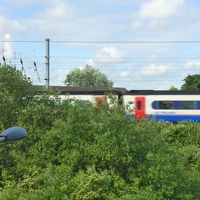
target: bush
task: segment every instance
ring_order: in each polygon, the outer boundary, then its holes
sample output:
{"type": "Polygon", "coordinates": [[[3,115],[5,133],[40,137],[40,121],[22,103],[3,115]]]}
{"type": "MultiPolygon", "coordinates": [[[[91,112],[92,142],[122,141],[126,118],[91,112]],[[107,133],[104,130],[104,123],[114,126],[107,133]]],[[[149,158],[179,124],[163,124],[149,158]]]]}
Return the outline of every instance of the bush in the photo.
{"type": "MultiPolygon", "coordinates": [[[[11,145],[7,155],[6,164],[4,164],[2,170],[0,199],[73,199],[77,200],[82,199],[102,199],[121,199],[126,200],[151,199],[162,200],[160,199],[176,200],[200,199],[200,194],[199,187],[200,181],[199,172],[200,166],[199,157],[200,147],[199,149],[200,125],[193,123],[185,123],[175,124],[150,121],[132,122],[124,120],[124,108],[118,106],[95,108],[91,105],[83,105],[78,101],[74,106],[67,101],[62,103],[58,101],[52,101],[54,102],[31,104],[24,110],[24,115],[20,119],[20,124],[25,125],[29,131],[29,137],[24,141],[11,145]]],[[[2,146],[3,152],[9,146],[2,146]]]]}

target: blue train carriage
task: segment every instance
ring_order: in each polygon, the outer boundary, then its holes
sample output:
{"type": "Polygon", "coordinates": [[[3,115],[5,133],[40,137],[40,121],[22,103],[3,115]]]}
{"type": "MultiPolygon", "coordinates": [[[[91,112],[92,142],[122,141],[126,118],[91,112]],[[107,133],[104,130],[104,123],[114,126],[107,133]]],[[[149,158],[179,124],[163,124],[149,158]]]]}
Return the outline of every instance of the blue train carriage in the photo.
{"type": "Polygon", "coordinates": [[[152,91],[154,90],[134,91],[127,91],[123,96],[123,100],[124,104],[129,106],[129,111],[128,116],[132,116],[134,119],[139,120],[146,118],[149,119],[161,121],[168,121],[172,122],[187,121],[200,122],[200,92],[180,91],[152,91]]]}

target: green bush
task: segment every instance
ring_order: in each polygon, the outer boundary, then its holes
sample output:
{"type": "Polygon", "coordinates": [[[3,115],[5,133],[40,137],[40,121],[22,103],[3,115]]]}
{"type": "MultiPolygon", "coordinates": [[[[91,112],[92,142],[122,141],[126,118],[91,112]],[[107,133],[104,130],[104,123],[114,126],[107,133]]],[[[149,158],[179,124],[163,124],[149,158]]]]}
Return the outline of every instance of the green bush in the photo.
{"type": "Polygon", "coordinates": [[[91,105],[83,105],[78,101],[73,105],[68,101],[61,102],[47,98],[45,101],[33,102],[26,107],[23,111],[23,116],[19,118],[19,123],[28,129],[29,135],[27,139],[18,143],[2,145],[0,150],[6,154],[6,158],[1,158],[2,164],[0,182],[0,199],[53,199],[57,200],[61,199],[78,200],[109,200],[113,199],[130,200],[160,200],[164,199],[173,200],[195,200],[200,199],[200,192],[199,188],[200,182],[200,161],[199,157],[200,153],[199,141],[200,133],[200,124],[192,123],[181,123],[175,124],[145,120],[140,122],[133,122],[125,120],[124,114],[124,108],[114,104],[110,107],[105,107],[95,108],[91,105]]]}

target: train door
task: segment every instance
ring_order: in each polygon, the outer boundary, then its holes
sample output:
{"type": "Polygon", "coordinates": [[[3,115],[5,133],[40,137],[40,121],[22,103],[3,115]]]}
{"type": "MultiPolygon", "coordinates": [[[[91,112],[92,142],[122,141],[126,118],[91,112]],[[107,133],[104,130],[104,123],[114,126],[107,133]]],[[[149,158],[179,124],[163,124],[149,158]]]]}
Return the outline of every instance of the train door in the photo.
{"type": "Polygon", "coordinates": [[[97,97],[96,98],[96,105],[97,109],[100,105],[106,106],[107,105],[107,101],[105,96],[99,96],[97,97]]]}
{"type": "Polygon", "coordinates": [[[140,120],[146,117],[145,106],[145,97],[136,97],[135,100],[135,118],[136,120],[140,120]]]}

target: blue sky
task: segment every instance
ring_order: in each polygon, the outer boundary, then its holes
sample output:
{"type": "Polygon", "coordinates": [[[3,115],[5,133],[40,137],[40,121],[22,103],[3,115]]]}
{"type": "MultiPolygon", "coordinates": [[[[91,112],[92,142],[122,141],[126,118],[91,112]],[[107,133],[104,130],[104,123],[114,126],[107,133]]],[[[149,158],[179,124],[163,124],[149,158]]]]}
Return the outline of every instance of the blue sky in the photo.
{"type": "Polygon", "coordinates": [[[14,41],[12,42],[0,42],[0,62],[2,62],[3,48],[7,63],[15,64],[17,68],[21,68],[19,57],[23,59],[26,74],[32,78],[34,84],[39,84],[37,74],[34,69],[33,62],[36,61],[41,81],[40,84],[45,84],[44,80],[45,76],[45,44],[44,42],[45,38],[50,38],[51,42],[50,75],[50,85],[62,85],[66,75],[71,70],[78,67],[81,68],[87,64],[93,65],[105,73],[112,79],[117,87],[125,87],[128,89],[168,89],[173,85],[180,87],[184,78],[189,74],[200,73],[200,43],[173,44],[167,43],[162,44],[150,43],[146,44],[126,43],[77,44],[59,43],[53,41],[103,41],[107,42],[118,41],[180,41],[185,40],[189,41],[200,40],[200,1],[196,0],[105,0],[86,0],[82,1],[78,0],[45,0],[41,1],[29,0],[0,0],[1,4],[0,11],[0,41],[14,41]],[[29,43],[13,42],[19,40],[43,41],[29,43]]]}

